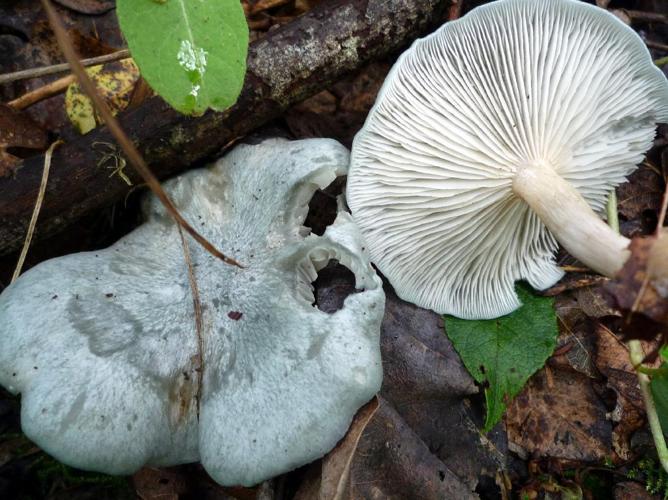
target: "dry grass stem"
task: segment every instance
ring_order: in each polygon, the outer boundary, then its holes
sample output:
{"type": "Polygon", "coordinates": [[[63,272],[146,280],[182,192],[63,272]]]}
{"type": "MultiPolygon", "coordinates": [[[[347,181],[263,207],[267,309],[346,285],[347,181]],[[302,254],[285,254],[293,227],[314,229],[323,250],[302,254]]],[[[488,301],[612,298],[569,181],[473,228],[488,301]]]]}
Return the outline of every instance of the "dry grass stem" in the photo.
{"type": "Polygon", "coordinates": [[[58,140],[49,147],[45,154],[43,172],[38,195],[29,224],[25,240],[16,266],[10,283],[14,283],[21,273],[32,239],[45,194],[50,169],[51,161],[55,148],[64,141],[58,140]]]}

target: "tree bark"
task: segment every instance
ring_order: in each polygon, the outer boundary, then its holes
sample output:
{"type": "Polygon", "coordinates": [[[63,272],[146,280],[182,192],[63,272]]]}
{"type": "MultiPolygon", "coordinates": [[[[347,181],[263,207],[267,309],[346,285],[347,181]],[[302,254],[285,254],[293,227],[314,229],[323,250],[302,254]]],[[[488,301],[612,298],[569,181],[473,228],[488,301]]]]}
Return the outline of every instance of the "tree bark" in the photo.
{"type": "MultiPolygon", "coordinates": [[[[151,98],[120,117],[121,124],[158,177],[164,178],[182,171],[193,163],[210,158],[226,145],[281,114],[287,107],[316,93],[349,72],[372,60],[384,57],[402,48],[444,19],[450,0],[334,0],[320,5],[313,10],[252,43],[249,49],[247,76],[240,98],[233,107],[223,112],[208,112],[198,118],[178,114],[158,97],[151,98]]],[[[52,235],[87,213],[110,205],[124,196],[131,188],[119,175],[110,176],[109,162],[102,162],[111,149],[119,150],[106,128],[102,127],[57,149],[52,161],[51,173],[36,232],[37,239],[52,235]]],[[[22,243],[38,192],[45,157],[37,156],[25,161],[13,177],[0,178],[0,255],[16,250],[22,243]]],[[[129,166],[125,172],[136,185],[140,179],[129,166]]]]}

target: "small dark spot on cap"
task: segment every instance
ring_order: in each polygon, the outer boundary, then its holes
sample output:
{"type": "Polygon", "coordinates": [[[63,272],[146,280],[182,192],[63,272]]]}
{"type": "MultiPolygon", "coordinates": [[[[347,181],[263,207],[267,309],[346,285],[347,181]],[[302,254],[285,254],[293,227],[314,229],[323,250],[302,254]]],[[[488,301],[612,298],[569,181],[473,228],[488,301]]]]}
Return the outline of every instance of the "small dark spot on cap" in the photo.
{"type": "Polygon", "coordinates": [[[39,368],[36,366],[34,366],[33,369],[36,370],[39,368]]]}
{"type": "Polygon", "coordinates": [[[110,298],[114,297],[114,294],[112,293],[107,293],[106,292],[105,297],[110,298]]]}
{"type": "Polygon", "coordinates": [[[58,295],[53,295],[52,298],[52,300],[54,300],[58,298],[58,295]]]}
{"type": "Polygon", "coordinates": [[[243,313],[238,311],[231,311],[229,312],[228,313],[228,317],[233,320],[237,321],[241,319],[243,315],[243,313]]]}

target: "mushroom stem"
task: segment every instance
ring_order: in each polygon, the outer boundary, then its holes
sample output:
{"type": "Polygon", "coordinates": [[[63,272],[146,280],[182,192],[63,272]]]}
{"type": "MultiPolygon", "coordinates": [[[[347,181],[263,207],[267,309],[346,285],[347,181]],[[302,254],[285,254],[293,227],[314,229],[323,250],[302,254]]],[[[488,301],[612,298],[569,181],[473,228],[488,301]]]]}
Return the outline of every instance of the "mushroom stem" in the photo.
{"type": "Polygon", "coordinates": [[[555,237],[568,252],[590,268],[608,277],[614,276],[623,266],[630,254],[628,248],[629,240],[618,234],[600,219],[577,190],[555,172],[555,170],[545,163],[536,162],[520,166],[513,180],[513,191],[531,207],[555,237]]]}

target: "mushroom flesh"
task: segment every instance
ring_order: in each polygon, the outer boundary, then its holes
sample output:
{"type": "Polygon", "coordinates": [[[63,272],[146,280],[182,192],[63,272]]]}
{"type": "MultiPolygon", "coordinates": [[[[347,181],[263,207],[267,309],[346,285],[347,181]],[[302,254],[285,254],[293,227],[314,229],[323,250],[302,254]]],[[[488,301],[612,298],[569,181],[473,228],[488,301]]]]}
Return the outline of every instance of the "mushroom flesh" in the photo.
{"type": "Polygon", "coordinates": [[[240,145],[210,168],[189,172],[164,184],[181,213],[220,249],[243,263],[243,269],[224,264],[195,244],[189,245],[202,305],[201,333],[196,332],[190,284],[177,226],[152,194],[144,205],[147,222],[106,250],[71,255],[47,261],[28,271],[0,295],[0,384],[22,397],[21,421],[25,434],[55,458],[78,468],[116,474],[131,474],[144,465],[167,466],[199,460],[216,481],[228,485],[250,485],[308,463],[328,452],[345,433],[354,413],[380,389],[382,374],[378,337],[385,303],[382,285],[363,250],[361,237],[349,214],[343,211],[321,237],[302,226],[312,194],[346,172],[349,152],[335,140],[317,139],[291,142],[272,138],[257,145],[240,145]],[[353,271],[359,292],[347,297],[342,308],[330,315],[314,307],[311,282],[331,258],[353,271]]]}
{"type": "Polygon", "coordinates": [[[656,123],[668,121],[668,81],[652,61],[649,52],[637,34],[609,12],[576,0],[499,0],[477,8],[459,20],[447,23],[430,36],[415,42],[393,67],[362,130],[354,140],[347,192],[348,204],[369,246],[372,260],[404,299],[436,311],[470,319],[494,318],[511,312],[520,305],[513,284],[521,279],[542,290],[554,284],[563,274],[553,258],[559,241],[575,258],[604,275],[613,276],[628,258],[628,240],[612,231],[599,217],[609,193],[631,173],[653,143],[656,123]]]}

